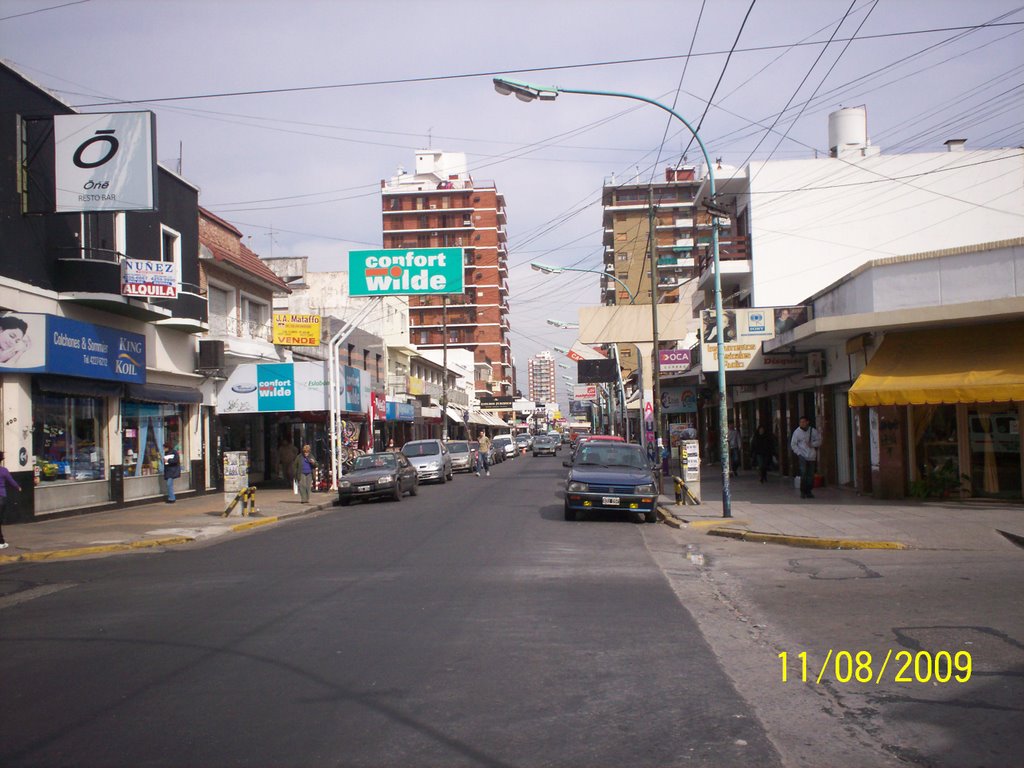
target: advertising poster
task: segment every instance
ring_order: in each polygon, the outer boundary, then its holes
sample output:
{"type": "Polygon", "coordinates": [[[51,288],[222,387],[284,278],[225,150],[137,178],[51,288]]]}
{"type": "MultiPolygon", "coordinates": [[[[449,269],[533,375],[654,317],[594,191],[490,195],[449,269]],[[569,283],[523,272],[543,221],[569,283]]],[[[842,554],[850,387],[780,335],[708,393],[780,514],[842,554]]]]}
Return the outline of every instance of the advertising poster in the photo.
{"type": "MultiPolygon", "coordinates": [[[[769,308],[742,308],[723,311],[722,332],[726,370],[781,369],[803,369],[806,365],[805,355],[774,353],[766,355],[762,352],[762,343],[776,335],[777,328],[790,329],[807,320],[809,308],[805,307],[769,308]]],[[[702,310],[701,315],[701,352],[702,368],[705,373],[718,371],[718,330],[716,326],[714,310],[702,310]]]]}
{"type": "Polygon", "coordinates": [[[10,313],[0,317],[0,369],[63,374],[87,378],[136,383],[146,383],[146,360],[145,337],[139,334],[52,315],[24,313],[10,313]]]}
{"type": "Polygon", "coordinates": [[[697,413],[697,390],[693,387],[671,387],[661,386],[661,393],[662,413],[697,413]]]}
{"type": "Polygon", "coordinates": [[[272,317],[272,343],[276,345],[289,346],[319,346],[321,341],[321,316],[312,314],[274,313],[272,317]]]}
{"type": "Polygon", "coordinates": [[[423,249],[390,249],[349,251],[349,296],[383,296],[404,295],[459,294],[464,293],[464,252],[462,248],[427,248],[423,249]]]}
{"type": "Polygon", "coordinates": [[[126,296],[152,297],[163,298],[176,298],[178,282],[175,262],[150,261],[131,259],[125,259],[122,264],[121,295],[126,296]]]}
{"type": "MultiPolygon", "coordinates": [[[[219,387],[217,413],[244,413],[298,411],[329,411],[329,382],[327,366],[322,362],[301,362],[297,363],[252,364],[239,365],[219,387]]],[[[369,409],[370,401],[369,373],[347,366],[342,366],[341,401],[341,409],[348,412],[363,413],[369,409]]]]}

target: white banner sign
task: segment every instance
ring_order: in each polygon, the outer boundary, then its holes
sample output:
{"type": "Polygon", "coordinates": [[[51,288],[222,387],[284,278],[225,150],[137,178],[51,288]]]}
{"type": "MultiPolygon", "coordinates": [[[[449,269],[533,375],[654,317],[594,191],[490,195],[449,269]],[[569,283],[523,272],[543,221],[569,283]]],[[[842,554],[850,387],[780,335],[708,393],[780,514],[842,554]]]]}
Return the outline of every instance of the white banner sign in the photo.
{"type": "Polygon", "coordinates": [[[593,401],[597,399],[597,388],[596,384],[578,384],[573,386],[573,401],[593,401]]]}
{"type": "Polygon", "coordinates": [[[577,361],[584,359],[587,360],[594,360],[605,359],[606,355],[592,347],[586,345],[577,340],[572,346],[567,354],[570,359],[577,361]]]}
{"type": "Polygon", "coordinates": [[[156,206],[155,181],[155,128],[151,111],[122,113],[54,115],[56,202],[55,212],[124,211],[154,210],[156,206]]]}
{"type": "Polygon", "coordinates": [[[134,296],[168,298],[176,298],[178,283],[175,262],[165,262],[125,259],[122,264],[122,277],[121,294],[125,296],[134,296]]]}

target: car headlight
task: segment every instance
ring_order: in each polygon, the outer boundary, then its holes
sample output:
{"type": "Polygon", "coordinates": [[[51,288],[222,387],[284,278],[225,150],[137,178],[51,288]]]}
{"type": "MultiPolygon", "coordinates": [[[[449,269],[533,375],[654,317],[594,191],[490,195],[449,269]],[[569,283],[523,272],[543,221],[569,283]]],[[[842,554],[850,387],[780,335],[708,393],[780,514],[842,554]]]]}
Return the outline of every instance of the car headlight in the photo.
{"type": "Polygon", "coordinates": [[[339,489],[346,489],[350,487],[351,483],[348,481],[341,480],[343,481],[339,481],[338,485],[339,489]]]}
{"type": "Polygon", "coordinates": [[[654,484],[637,485],[634,491],[638,494],[652,494],[656,493],[656,488],[654,484]]]}
{"type": "Polygon", "coordinates": [[[430,470],[435,470],[439,468],[439,463],[435,462],[431,462],[424,465],[425,469],[430,470]]]}
{"type": "Polygon", "coordinates": [[[568,482],[567,489],[568,492],[586,492],[590,489],[587,483],[585,483],[576,481],[568,482]]]}
{"type": "Polygon", "coordinates": [[[385,475],[377,479],[377,484],[384,485],[393,483],[394,478],[390,475],[385,475]]]}

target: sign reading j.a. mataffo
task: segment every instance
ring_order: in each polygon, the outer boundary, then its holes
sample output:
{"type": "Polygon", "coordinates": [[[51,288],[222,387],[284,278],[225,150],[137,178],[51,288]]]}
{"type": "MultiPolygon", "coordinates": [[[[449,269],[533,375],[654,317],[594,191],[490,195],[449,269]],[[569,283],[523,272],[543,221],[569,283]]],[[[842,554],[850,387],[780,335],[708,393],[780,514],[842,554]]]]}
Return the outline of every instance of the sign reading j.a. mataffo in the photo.
{"type": "Polygon", "coordinates": [[[152,210],[156,208],[155,179],[155,130],[152,112],[130,112],[124,113],[54,115],[56,204],[55,212],[120,211],[152,210]]]}
{"type": "Polygon", "coordinates": [[[429,248],[425,249],[387,249],[349,252],[349,292],[351,296],[419,295],[424,294],[458,294],[464,291],[462,248],[429,248]]]}

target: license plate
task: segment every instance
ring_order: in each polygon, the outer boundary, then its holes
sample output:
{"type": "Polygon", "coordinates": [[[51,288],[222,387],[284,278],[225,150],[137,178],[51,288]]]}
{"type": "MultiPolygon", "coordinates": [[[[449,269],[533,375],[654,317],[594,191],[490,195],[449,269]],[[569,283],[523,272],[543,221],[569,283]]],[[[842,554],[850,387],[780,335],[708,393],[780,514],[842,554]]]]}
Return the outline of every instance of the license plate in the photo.
{"type": "Polygon", "coordinates": [[[620,504],[620,497],[602,496],[602,505],[607,506],[615,506],[620,504]]]}
{"type": "Polygon", "coordinates": [[[363,486],[358,486],[357,489],[360,492],[366,492],[370,490],[371,486],[367,485],[363,486]]]}

